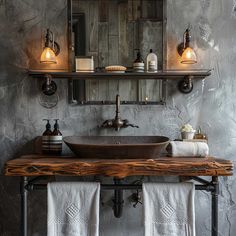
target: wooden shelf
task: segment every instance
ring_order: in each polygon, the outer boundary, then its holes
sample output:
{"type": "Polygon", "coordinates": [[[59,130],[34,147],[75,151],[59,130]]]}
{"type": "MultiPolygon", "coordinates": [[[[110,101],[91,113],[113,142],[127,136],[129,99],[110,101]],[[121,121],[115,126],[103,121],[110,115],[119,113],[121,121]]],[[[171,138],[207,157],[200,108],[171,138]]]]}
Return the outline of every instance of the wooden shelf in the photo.
{"type": "Polygon", "coordinates": [[[53,79],[71,79],[75,80],[98,79],[120,79],[118,80],[127,79],[135,80],[152,79],[150,80],[157,79],[182,79],[191,77],[191,79],[203,79],[211,75],[211,70],[176,70],[160,71],[156,73],[135,73],[131,72],[121,73],[108,73],[104,72],[84,73],[75,72],[49,71],[35,71],[31,70],[27,72],[31,76],[35,78],[44,78],[46,74],[47,74],[51,75],[53,79]]]}
{"type": "Polygon", "coordinates": [[[210,157],[201,158],[199,157],[181,157],[177,158],[167,157],[161,157],[154,159],[98,159],[100,160],[92,159],[82,159],[71,156],[56,156],[34,155],[28,155],[5,162],[5,175],[10,176],[42,176],[46,175],[83,176],[101,175],[122,178],[129,176],[145,175],[148,176],[171,176],[169,175],[178,176],[228,176],[233,175],[233,165],[232,161],[210,157]]]}

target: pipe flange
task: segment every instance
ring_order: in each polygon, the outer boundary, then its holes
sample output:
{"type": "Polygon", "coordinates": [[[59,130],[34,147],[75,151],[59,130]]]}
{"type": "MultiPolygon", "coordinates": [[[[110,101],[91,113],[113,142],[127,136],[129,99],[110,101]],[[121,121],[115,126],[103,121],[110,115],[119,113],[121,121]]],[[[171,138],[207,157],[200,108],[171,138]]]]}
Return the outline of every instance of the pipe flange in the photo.
{"type": "Polygon", "coordinates": [[[192,76],[188,76],[186,77],[178,83],[178,88],[181,93],[187,94],[192,92],[193,88],[192,76]]]}
{"type": "Polygon", "coordinates": [[[47,74],[45,76],[46,80],[42,85],[42,90],[43,94],[48,95],[46,96],[51,96],[56,93],[57,89],[57,86],[55,82],[53,81],[52,80],[52,76],[47,74]]]}

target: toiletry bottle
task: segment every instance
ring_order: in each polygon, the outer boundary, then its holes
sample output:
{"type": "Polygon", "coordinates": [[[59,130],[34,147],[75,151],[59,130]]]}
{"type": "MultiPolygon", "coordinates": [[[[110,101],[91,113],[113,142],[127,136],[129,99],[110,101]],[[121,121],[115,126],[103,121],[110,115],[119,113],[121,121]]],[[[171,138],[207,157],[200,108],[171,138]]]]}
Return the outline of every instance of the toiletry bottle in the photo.
{"type": "Polygon", "coordinates": [[[134,62],[133,65],[133,71],[136,72],[144,72],[144,60],[143,60],[140,52],[138,48],[137,51],[138,51],[137,53],[137,57],[134,62]]]}
{"type": "Polygon", "coordinates": [[[45,154],[50,154],[50,139],[52,134],[51,127],[49,120],[50,119],[42,119],[46,121],[47,121],[46,128],[46,129],[43,134],[42,137],[42,152],[45,154]]]}
{"type": "Polygon", "coordinates": [[[207,141],[207,136],[206,135],[202,133],[200,126],[199,128],[194,136],[194,139],[205,140],[207,141]]]}
{"type": "Polygon", "coordinates": [[[158,66],[158,62],[157,55],[154,53],[153,53],[152,49],[150,49],[150,53],[147,55],[146,62],[146,71],[149,72],[157,72],[158,66]]]}
{"type": "Polygon", "coordinates": [[[58,119],[55,119],[54,129],[51,136],[50,137],[50,152],[51,154],[60,155],[62,151],[62,135],[59,129],[58,119]]]}

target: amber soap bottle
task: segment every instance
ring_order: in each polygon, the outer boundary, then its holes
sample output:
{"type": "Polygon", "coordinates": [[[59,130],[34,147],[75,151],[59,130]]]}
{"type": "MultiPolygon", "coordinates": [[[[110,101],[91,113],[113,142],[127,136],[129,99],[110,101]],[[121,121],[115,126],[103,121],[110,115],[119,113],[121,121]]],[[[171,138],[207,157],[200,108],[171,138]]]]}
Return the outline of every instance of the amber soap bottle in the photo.
{"type": "Polygon", "coordinates": [[[54,129],[51,136],[50,137],[50,153],[56,155],[61,155],[62,151],[62,135],[59,129],[58,119],[55,119],[54,129]]]}
{"type": "Polygon", "coordinates": [[[50,123],[48,119],[43,119],[47,121],[46,128],[46,129],[43,134],[42,137],[42,152],[45,154],[50,154],[50,139],[52,134],[51,127],[50,123]]]}

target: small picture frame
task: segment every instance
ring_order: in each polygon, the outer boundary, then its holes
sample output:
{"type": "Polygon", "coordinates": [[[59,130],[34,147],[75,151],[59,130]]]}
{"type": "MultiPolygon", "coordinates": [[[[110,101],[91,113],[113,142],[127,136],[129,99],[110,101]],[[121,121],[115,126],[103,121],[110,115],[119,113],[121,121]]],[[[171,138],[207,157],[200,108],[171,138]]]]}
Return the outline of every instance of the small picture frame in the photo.
{"type": "Polygon", "coordinates": [[[75,58],[75,62],[76,72],[88,72],[86,73],[92,72],[90,73],[94,72],[94,61],[93,56],[78,56],[76,57],[75,58]]]}

